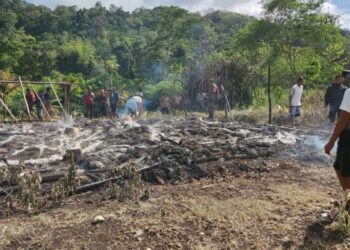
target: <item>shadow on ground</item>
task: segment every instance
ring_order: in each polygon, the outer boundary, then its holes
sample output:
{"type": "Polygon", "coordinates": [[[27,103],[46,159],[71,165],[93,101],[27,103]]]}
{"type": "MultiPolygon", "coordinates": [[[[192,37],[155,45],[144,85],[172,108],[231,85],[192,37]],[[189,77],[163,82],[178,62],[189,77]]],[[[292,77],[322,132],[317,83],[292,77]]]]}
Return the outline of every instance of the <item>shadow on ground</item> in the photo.
{"type": "Polygon", "coordinates": [[[347,235],[331,227],[330,226],[333,221],[318,221],[308,226],[304,237],[303,242],[299,249],[332,249],[334,248],[339,249],[340,246],[342,250],[343,249],[349,249],[350,245],[349,246],[349,241],[347,235]]]}

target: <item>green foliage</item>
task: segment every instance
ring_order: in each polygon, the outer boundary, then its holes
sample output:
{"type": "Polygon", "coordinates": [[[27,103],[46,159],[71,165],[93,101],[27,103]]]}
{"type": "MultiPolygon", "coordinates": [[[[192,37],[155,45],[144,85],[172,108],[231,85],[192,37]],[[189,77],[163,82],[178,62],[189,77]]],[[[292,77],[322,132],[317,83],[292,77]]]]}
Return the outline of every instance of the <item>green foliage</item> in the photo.
{"type": "MultiPolygon", "coordinates": [[[[68,81],[73,83],[72,101],[79,106],[81,102],[81,96],[90,84],[94,89],[107,88],[115,84],[119,91],[133,92],[138,87],[147,86],[145,94],[156,102],[161,94],[172,89],[168,86],[171,82],[176,85],[182,81],[187,95],[193,98],[196,93],[192,83],[182,80],[195,64],[211,65],[209,74],[222,79],[227,76],[218,76],[217,68],[212,65],[226,61],[236,61],[236,65],[246,76],[229,76],[236,81],[241,81],[248,89],[241,87],[233,92],[235,82],[225,83],[236,100],[240,97],[248,99],[239,104],[251,103],[250,97],[253,90],[266,84],[268,63],[272,66],[272,83],[274,87],[289,88],[298,74],[303,74],[311,86],[329,83],[349,60],[350,50],[350,35],[345,32],[341,33],[335,17],[319,11],[323,0],[263,0],[264,18],[257,20],[251,17],[224,11],[214,11],[202,16],[177,7],[157,7],[153,9],[140,8],[132,12],[127,12],[112,4],[108,10],[98,2],[94,7],[87,9],[79,9],[73,6],[57,6],[53,11],[44,6],[37,6],[21,0],[14,1],[2,0],[0,4],[0,70],[8,72],[13,79],[20,75],[25,80],[47,80],[68,81]]],[[[22,113],[23,105],[17,95],[11,95],[8,99],[18,116],[22,113]]]]}
{"type": "Polygon", "coordinates": [[[345,235],[346,234],[350,231],[350,223],[349,208],[348,208],[350,201],[350,190],[346,190],[344,193],[344,198],[339,208],[338,218],[337,219],[335,223],[335,226],[337,230],[345,235]]]}
{"type": "Polygon", "coordinates": [[[85,42],[81,39],[77,39],[65,43],[58,49],[58,53],[57,62],[58,70],[64,73],[76,73],[80,72],[88,75],[92,73],[94,62],[95,53],[95,49],[89,42],[85,42]]]}
{"type": "Polygon", "coordinates": [[[178,84],[173,84],[175,83],[165,80],[155,84],[150,84],[145,86],[144,91],[145,94],[148,98],[156,100],[160,98],[162,95],[166,94],[170,95],[174,95],[182,90],[182,86],[178,84]]]}

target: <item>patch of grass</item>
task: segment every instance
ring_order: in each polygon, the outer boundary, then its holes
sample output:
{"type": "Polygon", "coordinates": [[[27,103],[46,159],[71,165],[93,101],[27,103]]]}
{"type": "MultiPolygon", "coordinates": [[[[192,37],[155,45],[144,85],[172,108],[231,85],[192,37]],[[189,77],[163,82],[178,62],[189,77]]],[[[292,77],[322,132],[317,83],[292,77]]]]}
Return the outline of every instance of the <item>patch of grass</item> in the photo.
{"type": "Polygon", "coordinates": [[[350,220],[348,204],[350,203],[350,190],[346,190],[344,193],[344,197],[342,202],[339,208],[339,211],[337,219],[335,223],[335,227],[341,234],[345,235],[349,233],[350,229],[350,220]]]}

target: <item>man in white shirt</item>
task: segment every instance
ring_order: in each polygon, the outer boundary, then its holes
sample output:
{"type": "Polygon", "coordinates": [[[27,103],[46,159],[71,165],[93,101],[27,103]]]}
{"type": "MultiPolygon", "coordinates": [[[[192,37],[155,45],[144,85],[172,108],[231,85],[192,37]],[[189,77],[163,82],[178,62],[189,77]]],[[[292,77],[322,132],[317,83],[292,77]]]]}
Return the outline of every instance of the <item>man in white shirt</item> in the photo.
{"type": "Polygon", "coordinates": [[[329,142],[325,145],[324,149],[326,154],[330,154],[332,150],[337,139],[339,138],[336,156],[336,159],[334,165],[335,170],[341,186],[344,191],[350,189],[350,88],[345,92],[340,109],[340,115],[331,137],[330,136],[329,142]]]}
{"type": "Polygon", "coordinates": [[[292,88],[290,95],[289,102],[289,109],[290,111],[289,116],[289,120],[292,125],[294,120],[297,117],[301,116],[302,111],[301,108],[301,100],[303,92],[304,79],[301,75],[298,79],[297,84],[295,84],[292,88]]]}

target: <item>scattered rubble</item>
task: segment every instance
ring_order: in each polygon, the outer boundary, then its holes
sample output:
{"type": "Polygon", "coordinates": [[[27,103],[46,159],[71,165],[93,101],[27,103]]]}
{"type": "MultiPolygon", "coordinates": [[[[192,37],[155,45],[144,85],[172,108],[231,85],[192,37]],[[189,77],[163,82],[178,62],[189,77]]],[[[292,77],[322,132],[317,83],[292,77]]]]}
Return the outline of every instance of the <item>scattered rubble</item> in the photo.
{"type": "MultiPolygon", "coordinates": [[[[23,163],[25,167],[24,171],[33,171],[40,174],[43,185],[42,190],[43,195],[48,194],[51,187],[55,187],[55,199],[61,197],[98,188],[102,186],[108,186],[108,197],[140,197],[142,192],[132,189],[131,184],[140,187],[138,178],[133,177],[137,173],[143,181],[162,185],[228,174],[238,176],[242,174],[261,173],[269,171],[269,167],[264,163],[264,159],[280,157],[282,159],[293,157],[306,162],[312,161],[322,164],[328,164],[330,159],[324,157],[320,150],[307,151],[304,141],[309,135],[297,131],[287,130],[278,127],[257,125],[233,122],[206,121],[198,118],[190,118],[184,119],[174,117],[168,120],[151,120],[136,122],[128,121],[96,120],[89,120],[83,119],[75,121],[74,127],[66,127],[62,124],[52,123],[21,123],[13,125],[2,124],[0,128],[0,156],[5,159],[0,165],[6,169],[23,163]],[[125,193],[120,193],[118,189],[125,189],[125,193]],[[74,174],[67,170],[74,168],[74,174]],[[74,180],[70,180],[68,176],[73,176],[74,180]]],[[[2,197],[13,187],[0,180],[4,192],[0,193],[2,197]]]]}

